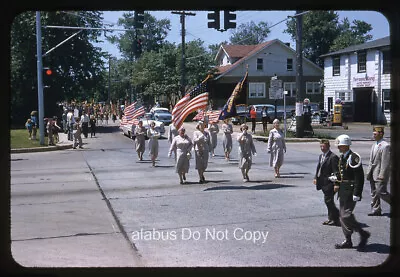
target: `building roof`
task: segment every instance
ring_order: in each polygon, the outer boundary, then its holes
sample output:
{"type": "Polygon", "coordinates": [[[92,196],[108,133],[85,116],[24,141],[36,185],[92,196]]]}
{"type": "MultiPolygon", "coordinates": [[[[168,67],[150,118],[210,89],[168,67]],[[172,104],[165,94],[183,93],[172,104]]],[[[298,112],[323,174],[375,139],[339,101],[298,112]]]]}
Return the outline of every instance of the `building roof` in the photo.
{"type": "MultiPolygon", "coordinates": [[[[224,44],[226,45],[221,45],[219,50],[216,56],[216,60],[219,56],[224,51],[229,58],[237,58],[239,59],[232,64],[222,66],[218,66],[217,69],[218,70],[217,74],[220,74],[214,79],[218,79],[241,64],[245,60],[250,58],[254,55],[273,44],[278,43],[294,52],[292,48],[278,39],[268,41],[255,45],[232,45],[224,44]]],[[[323,70],[319,66],[307,59],[303,57],[303,59],[319,69],[319,70],[323,70]]]]}
{"type": "Polygon", "coordinates": [[[337,51],[328,53],[320,56],[320,57],[324,57],[353,52],[363,50],[388,46],[390,46],[390,36],[387,36],[382,38],[367,42],[362,44],[354,45],[348,47],[337,51]]]}

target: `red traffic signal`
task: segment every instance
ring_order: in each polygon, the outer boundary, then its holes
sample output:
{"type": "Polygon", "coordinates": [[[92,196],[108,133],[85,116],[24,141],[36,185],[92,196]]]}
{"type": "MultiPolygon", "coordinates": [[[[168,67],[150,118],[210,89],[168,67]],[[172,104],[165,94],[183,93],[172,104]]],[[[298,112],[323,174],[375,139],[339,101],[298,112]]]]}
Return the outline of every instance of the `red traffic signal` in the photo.
{"type": "Polygon", "coordinates": [[[45,74],[49,76],[52,75],[52,70],[51,69],[47,69],[45,72],[45,74]]]}

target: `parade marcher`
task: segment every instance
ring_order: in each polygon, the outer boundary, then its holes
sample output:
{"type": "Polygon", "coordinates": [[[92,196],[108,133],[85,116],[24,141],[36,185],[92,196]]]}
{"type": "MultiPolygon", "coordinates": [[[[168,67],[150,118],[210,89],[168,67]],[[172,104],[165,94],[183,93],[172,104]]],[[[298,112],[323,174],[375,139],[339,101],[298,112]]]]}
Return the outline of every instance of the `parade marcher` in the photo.
{"type": "Polygon", "coordinates": [[[313,182],[317,190],[322,190],[324,197],[324,201],[326,205],[328,212],[328,219],[322,223],[323,225],[340,226],[339,211],[335,204],[334,199],[335,192],[334,191],[334,184],[328,179],[332,174],[336,174],[338,171],[338,163],[339,159],[337,155],[333,153],[330,149],[330,142],[326,139],[322,139],[320,142],[320,148],[323,154],[320,154],[313,182]]]}
{"type": "Polygon", "coordinates": [[[33,139],[32,138],[32,134],[33,126],[32,121],[29,117],[29,120],[28,118],[25,124],[26,129],[28,130],[29,136],[29,140],[33,139]]]}
{"type": "Polygon", "coordinates": [[[387,186],[390,175],[390,146],[388,142],[383,139],[384,133],[384,126],[373,126],[373,136],[376,142],[372,146],[370,153],[369,165],[366,173],[367,177],[365,178],[370,182],[372,202],[371,203],[371,213],[368,214],[368,216],[381,216],[382,214],[381,202],[380,201],[381,199],[391,205],[391,194],[387,190],[387,186]]]}
{"type": "Polygon", "coordinates": [[[224,122],[222,126],[223,136],[223,147],[225,155],[225,158],[228,162],[230,159],[230,154],[232,150],[232,139],[233,127],[228,118],[223,120],[225,121],[224,122]]]}
{"type": "Polygon", "coordinates": [[[139,160],[142,161],[143,159],[143,154],[145,151],[145,141],[146,129],[143,125],[143,121],[141,120],[140,120],[135,128],[134,132],[135,138],[135,149],[137,153],[139,160]]]}
{"type": "Polygon", "coordinates": [[[149,139],[149,154],[151,158],[153,168],[154,166],[155,168],[155,161],[158,156],[159,143],[158,140],[160,137],[160,133],[155,127],[155,122],[151,120],[150,127],[147,131],[147,136],[149,139]]]}
{"type": "Polygon", "coordinates": [[[31,114],[32,130],[32,140],[36,140],[37,129],[38,127],[37,115],[37,111],[32,111],[31,114]]]}
{"type": "Polygon", "coordinates": [[[267,108],[265,105],[262,109],[261,116],[262,114],[262,118],[263,132],[266,133],[267,131],[268,119],[267,108]]]}
{"type": "Polygon", "coordinates": [[[193,145],[192,141],[185,133],[185,128],[181,127],[178,131],[179,135],[174,137],[167,156],[171,157],[172,152],[176,152],[176,173],[178,173],[180,180],[180,184],[184,184],[186,181],[186,174],[188,173],[190,165],[191,151],[193,145]]]}
{"type": "Polygon", "coordinates": [[[286,153],[286,145],[284,136],[283,132],[280,128],[280,122],[277,118],[273,122],[273,129],[270,130],[268,140],[267,148],[267,152],[271,154],[270,159],[270,166],[275,168],[274,169],[275,173],[275,178],[279,178],[280,176],[280,168],[283,164],[284,158],[284,153],[286,153]]]}
{"type": "Polygon", "coordinates": [[[80,121],[80,117],[75,117],[75,122],[73,125],[72,131],[74,139],[73,148],[74,149],[76,149],[77,145],[79,145],[79,148],[83,148],[83,144],[81,135],[82,131],[82,127],[80,121]]]}
{"type": "Polygon", "coordinates": [[[214,158],[215,155],[215,149],[217,145],[217,135],[219,132],[219,127],[217,122],[211,121],[208,126],[208,131],[210,134],[211,145],[210,152],[214,158]]]}
{"type": "Polygon", "coordinates": [[[248,182],[249,178],[248,173],[251,168],[252,164],[252,155],[256,155],[256,151],[252,136],[248,131],[248,127],[246,124],[242,124],[240,128],[240,130],[242,133],[238,135],[237,140],[239,144],[238,154],[239,160],[239,167],[241,170],[244,182],[248,182]]]}
{"type": "Polygon", "coordinates": [[[193,142],[195,153],[195,167],[198,171],[199,179],[199,183],[205,183],[204,173],[208,166],[209,153],[211,148],[211,141],[209,132],[205,130],[204,123],[203,121],[198,121],[197,126],[196,124],[196,129],[193,134],[193,142]]]}
{"type": "MultiPolygon", "coordinates": [[[[171,145],[172,143],[172,142],[174,138],[174,137],[178,135],[178,131],[172,122],[169,126],[168,139],[168,141],[171,145]]],[[[172,152],[174,152],[174,158],[176,161],[177,154],[176,149],[172,152]]]]}
{"type": "Polygon", "coordinates": [[[80,121],[82,126],[82,132],[85,138],[89,137],[88,136],[89,122],[89,120],[90,120],[88,115],[87,115],[86,111],[82,111],[84,112],[82,113],[80,121]]]}
{"type": "Polygon", "coordinates": [[[250,116],[252,124],[252,133],[255,134],[256,126],[256,108],[253,106],[251,106],[250,111],[250,116]]]}
{"type": "Polygon", "coordinates": [[[352,248],[353,246],[351,238],[353,231],[360,233],[360,240],[358,248],[362,249],[366,244],[370,235],[370,233],[364,230],[356,219],[353,213],[357,201],[361,201],[364,182],[364,172],[360,155],[354,152],[350,149],[351,141],[350,137],[344,134],[337,137],[335,141],[340,153],[338,172],[330,177],[329,178],[330,181],[335,182],[333,191],[338,192],[340,211],[340,220],[345,239],[341,244],[335,244],[335,248],[338,249],[352,248]]]}
{"type": "Polygon", "coordinates": [[[91,139],[94,135],[95,137],[96,131],[96,119],[94,115],[92,113],[90,116],[89,125],[90,125],[91,139]]]}

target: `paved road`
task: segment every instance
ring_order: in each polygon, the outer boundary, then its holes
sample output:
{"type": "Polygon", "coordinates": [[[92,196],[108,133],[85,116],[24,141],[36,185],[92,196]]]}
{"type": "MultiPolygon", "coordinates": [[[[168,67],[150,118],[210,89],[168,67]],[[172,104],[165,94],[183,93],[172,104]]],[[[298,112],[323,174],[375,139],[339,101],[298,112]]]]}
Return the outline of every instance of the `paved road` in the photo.
{"type": "MultiPolygon", "coordinates": [[[[358,252],[354,249],[336,251],[332,245],[343,240],[343,234],[340,227],[321,226],[321,222],[327,218],[322,192],[315,190],[312,180],[319,151],[318,142],[302,143],[289,143],[284,165],[281,170],[282,178],[278,179],[273,178],[273,169],[269,167],[265,142],[256,141],[257,155],[249,175],[251,182],[243,183],[237,164],[237,143],[234,143],[233,159],[227,163],[223,158],[221,139],[217,147],[216,157],[210,159],[208,170],[205,174],[207,184],[199,184],[192,159],[187,185],[180,185],[178,177],[174,170],[174,161],[166,156],[169,145],[166,139],[160,140],[160,154],[156,168],[151,168],[148,155],[143,162],[137,161],[132,140],[122,135],[116,127],[109,127],[109,133],[99,133],[96,139],[84,139],[84,149],[39,153],[11,154],[11,231],[13,256],[21,264],[27,266],[162,266],[232,266],[315,267],[324,266],[345,267],[374,266],[382,264],[388,257],[390,241],[390,220],[389,216],[377,217],[368,217],[370,196],[367,182],[363,194],[363,199],[355,209],[355,216],[372,234],[365,252],[358,252]]],[[[367,160],[371,141],[359,141],[351,148],[367,160]]],[[[192,135],[193,125],[187,126],[188,134],[192,135]]],[[[383,202],[385,216],[390,208],[383,202]]],[[[354,244],[358,244],[358,235],[354,234],[354,244]]]]}

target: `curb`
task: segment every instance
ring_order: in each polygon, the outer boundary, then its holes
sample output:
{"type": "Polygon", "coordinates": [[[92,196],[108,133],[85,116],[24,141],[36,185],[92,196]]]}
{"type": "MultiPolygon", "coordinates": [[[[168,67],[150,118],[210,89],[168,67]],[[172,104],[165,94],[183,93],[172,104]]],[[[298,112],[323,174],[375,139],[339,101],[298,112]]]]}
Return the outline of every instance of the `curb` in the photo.
{"type": "Polygon", "coordinates": [[[54,151],[68,149],[72,148],[73,144],[67,144],[65,145],[61,145],[42,147],[27,148],[11,149],[10,153],[24,153],[37,152],[54,151]]]}
{"type": "MultiPolygon", "coordinates": [[[[317,138],[285,138],[285,142],[317,142],[321,140],[317,138]]],[[[253,138],[259,141],[263,141],[266,142],[268,141],[268,137],[257,136],[253,136],[253,138]]]]}

